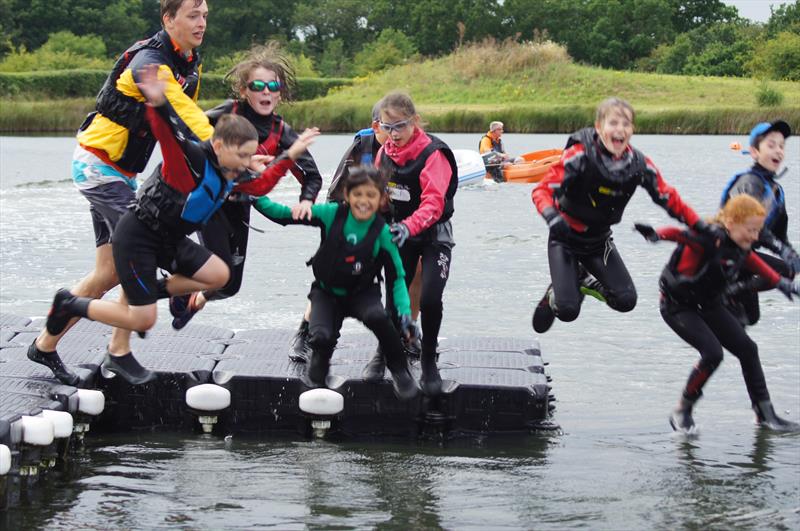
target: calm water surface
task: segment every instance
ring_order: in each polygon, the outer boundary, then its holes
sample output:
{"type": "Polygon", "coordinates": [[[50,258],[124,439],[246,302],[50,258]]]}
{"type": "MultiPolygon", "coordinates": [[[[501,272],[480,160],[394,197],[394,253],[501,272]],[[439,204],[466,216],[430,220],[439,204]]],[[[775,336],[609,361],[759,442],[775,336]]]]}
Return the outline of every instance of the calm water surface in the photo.
{"type": "MultiPolygon", "coordinates": [[[[614,237],[639,289],[639,306],[630,314],[618,314],[589,299],[576,323],[558,323],[540,340],[558,401],[555,415],[563,434],[454,442],[443,447],[419,443],[337,443],[274,439],[203,437],[192,434],[132,433],[109,436],[89,435],[85,449],[62,475],[53,479],[20,508],[0,516],[0,528],[104,529],[337,528],[559,529],[800,528],[800,436],[768,434],[756,429],[737,361],[727,355],[696,411],[701,436],[688,442],[672,435],[666,418],[697,355],[667,328],[657,310],[657,277],[673,246],[648,244],[630,230],[633,222],[672,223],[642,190],[633,199],[614,237]]],[[[0,311],[35,317],[44,315],[56,288],[73,284],[93,266],[93,238],[87,204],[68,179],[73,138],[0,138],[0,311]]],[[[458,190],[454,223],[457,244],[447,291],[442,336],[470,335],[532,337],[529,315],[547,285],[546,229],[530,202],[531,185],[488,185],[458,190]]],[[[303,264],[318,244],[318,232],[304,227],[282,228],[254,216],[254,224],[267,234],[252,233],[244,289],[235,299],[209,304],[196,321],[237,329],[297,326],[312,273],[303,264]]],[[[699,213],[712,214],[727,178],[750,160],[727,149],[734,137],[636,135],[633,143],[653,158],[666,178],[699,213]]],[[[800,306],[773,292],[762,295],[762,321],[749,332],[758,343],[774,404],[786,417],[800,422],[800,306]]],[[[791,241],[800,245],[800,143],[795,136],[787,144],[788,173],[783,178],[789,210],[791,241]]],[[[312,149],[327,182],[350,136],[323,136],[312,149]]],[[[518,152],[562,146],[565,135],[508,135],[504,137],[509,152],[518,152]]],[[[271,196],[286,203],[297,201],[298,185],[286,178],[271,196]]],[[[451,147],[475,149],[478,135],[442,134],[451,147]]],[[[347,322],[344,332],[360,330],[360,324],[347,322]]]]}

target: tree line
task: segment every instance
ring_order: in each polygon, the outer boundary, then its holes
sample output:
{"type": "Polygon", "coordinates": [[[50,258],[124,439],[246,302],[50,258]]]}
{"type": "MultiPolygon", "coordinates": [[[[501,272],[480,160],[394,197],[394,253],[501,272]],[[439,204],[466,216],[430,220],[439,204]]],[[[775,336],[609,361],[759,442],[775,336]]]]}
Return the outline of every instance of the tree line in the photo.
{"type": "MultiPolygon", "coordinates": [[[[425,0],[298,0],[209,0],[209,22],[203,49],[207,70],[222,71],[235,62],[250,45],[274,39],[282,42],[293,59],[300,75],[336,77],[361,75],[418,58],[446,55],[464,43],[487,39],[550,40],[564,45],[576,61],[607,68],[690,75],[752,76],[776,79],[800,80],[800,0],[773,9],[767,24],[756,23],[740,17],[735,7],[726,5],[720,0],[451,0],[444,2],[425,0]]],[[[13,71],[73,67],[105,67],[129,45],[159,29],[159,0],[0,0],[0,27],[3,37],[0,47],[0,70],[13,71]]]]}

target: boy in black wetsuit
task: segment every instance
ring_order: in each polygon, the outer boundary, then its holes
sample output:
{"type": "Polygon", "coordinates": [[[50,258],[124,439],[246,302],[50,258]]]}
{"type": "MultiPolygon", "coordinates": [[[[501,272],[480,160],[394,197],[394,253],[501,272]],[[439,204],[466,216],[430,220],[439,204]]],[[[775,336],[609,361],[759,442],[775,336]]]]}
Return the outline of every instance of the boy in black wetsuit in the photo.
{"type": "MultiPolygon", "coordinates": [[[[779,256],[758,252],[759,257],[781,275],[790,279],[800,272],[800,258],[788,238],[788,216],[786,210],[784,190],[777,180],[780,176],[779,171],[785,156],[785,141],[791,134],[791,128],[786,122],[780,120],[773,122],[758,123],[750,132],[750,153],[755,163],[747,170],[736,174],[730,180],[723,191],[720,206],[724,207],[728,200],[740,194],[747,194],[759,200],[764,206],[766,213],[764,227],[755,248],[765,247],[779,256]]],[[[753,325],[760,319],[758,292],[769,288],[762,278],[758,277],[747,271],[743,271],[732,295],[725,300],[729,308],[739,319],[743,325],[753,325]]]]}
{"type": "Polygon", "coordinates": [[[603,300],[612,308],[621,312],[631,311],[636,306],[637,296],[635,286],[613,242],[611,226],[618,223],[630,198],[639,186],[646,189],[653,201],[674,217],[701,230],[706,230],[705,224],[690,207],[683,202],[677,192],[664,181],[652,161],[628,143],[633,133],[634,111],[628,102],[617,98],[609,98],[598,106],[595,127],[581,130],[571,136],[559,162],[553,166],[549,173],[533,190],[532,199],[549,228],[548,254],[551,282],[534,312],[532,322],[535,331],[542,334],[551,327],[556,316],[563,321],[573,321],[578,317],[584,294],[588,292],[603,300]]]}
{"type": "MultiPolygon", "coordinates": [[[[127,330],[146,331],[154,325],[157,315],[156,300],[173,295],[223,287],[229,278],[229,268],[220,258],[186,237],[206,223],[225,200],[236,178],[245,175],[257,149],[257,135],[254,127],[244,118],[231,115],[219,120],[211,140],[200,143],[190,140],[164,93],[164,82],[157,79],[157,69],[149,67],[137,72],[137,84],[148,101],[146,116],[151,129],[161,146],[164,161],[143,186],[134,208],[123,216],[115,229],[113,251],[115,265],[125,295],[123,303],[79,297],[64,288],[57,292],[45,326],[51,334],[59,335],[72,317],[84,317],[127,330]],[[157,279],[158,267],[173,273],[168,279],[157,279]]],[[[103,367],[134,384],[141,384],[152,380],[154,375],[138,363],[131,353],[108,352],[103,367]]]]}

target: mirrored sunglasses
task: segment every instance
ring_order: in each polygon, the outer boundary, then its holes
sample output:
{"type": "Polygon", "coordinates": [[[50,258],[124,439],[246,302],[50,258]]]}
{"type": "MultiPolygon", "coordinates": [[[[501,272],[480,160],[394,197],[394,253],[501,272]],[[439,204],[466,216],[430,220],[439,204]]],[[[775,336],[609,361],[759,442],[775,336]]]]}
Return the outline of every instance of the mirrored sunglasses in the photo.
{"type": "Polygon", "coordinates": [[[248,89],[255,92],[260,92],[267,88],[271,92],[278,92],[281,87],[280,81],[275,80],[271,81],[255,80],[250,82],[247,86],[248,89]]]}

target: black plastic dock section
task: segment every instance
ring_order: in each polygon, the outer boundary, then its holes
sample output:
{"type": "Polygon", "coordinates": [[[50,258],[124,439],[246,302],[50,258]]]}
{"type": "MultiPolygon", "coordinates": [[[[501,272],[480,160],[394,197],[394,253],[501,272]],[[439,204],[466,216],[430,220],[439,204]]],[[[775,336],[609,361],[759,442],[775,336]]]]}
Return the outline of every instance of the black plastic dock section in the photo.
{"type": "MultiPolygon", "coordinates": [[[[191,325],[180,331],[162,327],[152,330],[144,340],[134,336],[131,344],[139,362],[158,373],[157,381],[143,386],[132,386],[117,377],[106,379],[99,370],[111,330],[108,326],[83,320],[70,330],[59,344],[60,356],[84,378],[83,387],[101,389],[106,396],[106,408],[101,417],[93,422],[93,428],[114,430],[159,427],[198,428],[196,417],[185,404],[186,389],[202,383],[216,383],[231,391],[231,406],[221,413],[215,431],[227,433],[246,432],[308,431],[309,420],[298,408],[298,395],[305,390],[300,380],[306,365],[288,360],[292,330],[257,330],[236,332],[211,326],[191,325]]],[[[415,436],[431,430],[446,435],[481,433],[529,432],[551,427],[550,414],[553,398],[536,341],[496,338],[461,338],[441,340],[439,366],[444,383],[443,394],[434,400],[423,396],[405,403],[395,399],[389,379],[379,384],[363,382],[359,373],[375,351],[378,342],[369,333],[343,335],[333,358],[327,386],[344,396],[344,411],[334,419],[331,432],[349,436],[415,436]]],[[[57,383],[47,369],[27,361],[26,350],[43,325],[42,320],[33,321],[12,315],[0,315],[0,415],[27,414],[28,407],[14,406],[17,396],[25,396],[32,408],[39,399],[50,409],[55,396],[62,396],[66,387],[57,383]]],[[[418,364],[412,361],[412,373],[419,378],[418,364]]]]}
{"type": "MultiPolygon", "coordinates": [[[[82,438],[90,422],[92,431],[115,431],[164,428],[201,431],[196,414],[186,404],[186,390],[199,384],[212,383],[227,388],[231,395],[231,405],[219,413],[214,433],[221,435],[240,433],[292,433],[310,437],[312,419],[298,409],[299,395],[306,390],[300,380],[306,364],[292,362],[288,357],[293,330],[257,330],[236,332],[212,326],[190,325],[178,332],[164,326],[154,329],[143,339],[133,336],[131,345],[139,362],[157,373],[157,380],[144,386],[131,386],[119,377],[105,378],[101,367],[111,332],[110,327],[83,319],[61,339],[58,349],[63,361],[82,377],[80,387],[101,390],[105,396],[105,409],[97,419],[76,412],[78,390],[55,381],[50,371],[26,359],[27,348],[43,327],[44,321],[0,313],[0,442],[12,451],[12,468],[8,476],[0,476],[0,508],[14,501],[7,487],[10,476],[17,484],[36,485],[39,470],[45,470],[60,458],[65,458],[71,441],[82,438]],[[23,415],[35,416],[45,409],[70,412],[79,428],[69,439],[55,440],[47,449],[22,444],[20,421],[23,415]]],[[[344,396],[344,410],[332,418],[326,437],[430,437],[440,439],[476,434],[527,433],[558,428],[550,419],[554,401],[537,342],[530,340],[495,338],[442,339],[438,364],[444,384],[442,394],[436,398],[420,397],[404,403],[395,398],[389,379],[377,384],[364,382],[360,376],[363,367],[372,356],[378,343],[369,333],[343,335],[334,354],[327,387],[344,396]]],[[[412,362],[412,373],[419,378],[417,361],[412,362]]]]}

